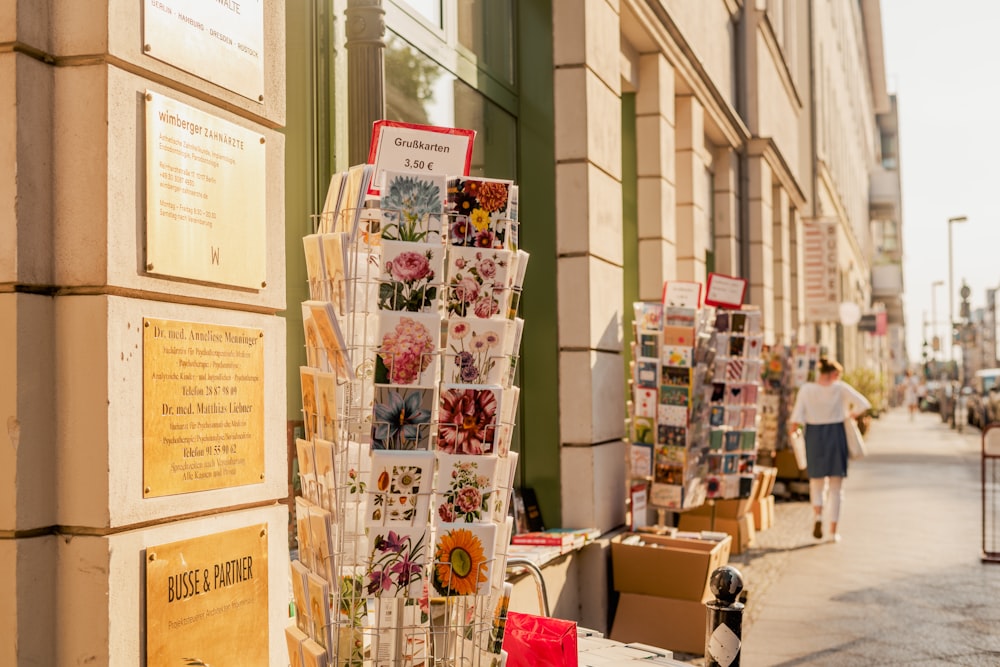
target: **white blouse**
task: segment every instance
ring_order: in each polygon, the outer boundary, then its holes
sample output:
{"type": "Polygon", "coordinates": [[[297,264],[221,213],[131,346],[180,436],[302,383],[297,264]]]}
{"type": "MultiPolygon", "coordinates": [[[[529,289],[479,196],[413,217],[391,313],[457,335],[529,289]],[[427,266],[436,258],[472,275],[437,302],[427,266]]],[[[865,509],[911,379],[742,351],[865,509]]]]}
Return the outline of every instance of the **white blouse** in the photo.
{"type": "Polygon", "coordinates": [[[870,402],[850,385],[839,380],[826,386],[811,382],[805,384],[799,389],[791,416],[790,421],[794,423],[809,424],[829,424],[843,422],[852,411],[856,414],[871,408],[870,402]]]}

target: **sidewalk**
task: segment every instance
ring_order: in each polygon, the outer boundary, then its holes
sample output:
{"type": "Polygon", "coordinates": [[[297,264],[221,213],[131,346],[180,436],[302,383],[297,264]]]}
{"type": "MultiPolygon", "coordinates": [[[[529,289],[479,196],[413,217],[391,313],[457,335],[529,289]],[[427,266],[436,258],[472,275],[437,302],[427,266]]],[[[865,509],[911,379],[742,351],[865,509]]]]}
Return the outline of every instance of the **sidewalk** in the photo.
{"type": "Polygon", "coordinates": [[[969,665],[1000,664],[1000,565],[980,564],[980,432],[970,428],[963,435],[946,427],[935,414],[920,414],[912,421],[899,409],[875,420],[867,438],[869,457],[850,466],[841,519],[841,543],[811,538],[812,520],[808,502],[779,502],[775,527],[758,535],[756,547],[730,561],[743,574],[748,593],[743,632],[742,665],[861,665],[942,664],[969,665]]]}

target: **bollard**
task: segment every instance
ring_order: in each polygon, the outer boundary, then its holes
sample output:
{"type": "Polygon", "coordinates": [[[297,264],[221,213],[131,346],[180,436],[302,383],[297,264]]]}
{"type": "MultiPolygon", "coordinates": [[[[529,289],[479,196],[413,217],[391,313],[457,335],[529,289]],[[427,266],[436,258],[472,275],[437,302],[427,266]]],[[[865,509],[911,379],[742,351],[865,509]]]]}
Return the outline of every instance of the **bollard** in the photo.
{"type": "Polygon", "coordinates": [[[710,588],[717,599],[706,603],[707,611],[707,623],[705,651],[705,667],[736,667],[740,666],[742,625],[744,605],[737,600],[744,587],[742,575],[735,567],[723,566],[714,570],[710,578],[710,588]]]}

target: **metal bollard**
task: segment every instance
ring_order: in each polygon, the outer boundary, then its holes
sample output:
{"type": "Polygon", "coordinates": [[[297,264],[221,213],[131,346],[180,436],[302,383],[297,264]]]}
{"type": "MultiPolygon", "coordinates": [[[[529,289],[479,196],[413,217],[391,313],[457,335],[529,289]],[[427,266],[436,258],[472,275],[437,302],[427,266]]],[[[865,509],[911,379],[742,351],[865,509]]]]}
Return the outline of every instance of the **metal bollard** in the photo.
{"type": "Polygon", "coordinates": [[[705,667],[740,667],[742,626],[744,605],[737,600],[744,587],[742,575],[735,567],[723,566],[714,570],[710,578],[710,587],[717,600],[707,602],[707,623],[705,653],[705,667]]]}

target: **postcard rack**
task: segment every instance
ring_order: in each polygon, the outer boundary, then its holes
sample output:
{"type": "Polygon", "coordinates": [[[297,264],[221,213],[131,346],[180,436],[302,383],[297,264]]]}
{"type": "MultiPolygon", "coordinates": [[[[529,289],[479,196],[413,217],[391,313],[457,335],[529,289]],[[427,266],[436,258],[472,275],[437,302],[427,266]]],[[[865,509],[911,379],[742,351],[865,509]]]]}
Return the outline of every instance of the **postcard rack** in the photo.
{"type": "Polygon", "coordinates": [[[489,667],[500,664],[503,620],[506,614],[505,573],[512,523],[508,513],[518,455],[510,447],[520,389],[514,384],[523,321],[516,316],[528,254],[517,248],[517,186],[508,181],[469,177],[448,178],[418,173],[387,173],[380,198],[366,198],[371,172],[366,165],[334,177],[324,210],[304,240],[310,298],[302,306],[307,365],[301,369],[304,434],[296,443],[302,496],[296,498],[296,529],[300,556],[291,564],[296,620],[286,631],[292,665],[297,657],[339,667],[489,667]]]}

